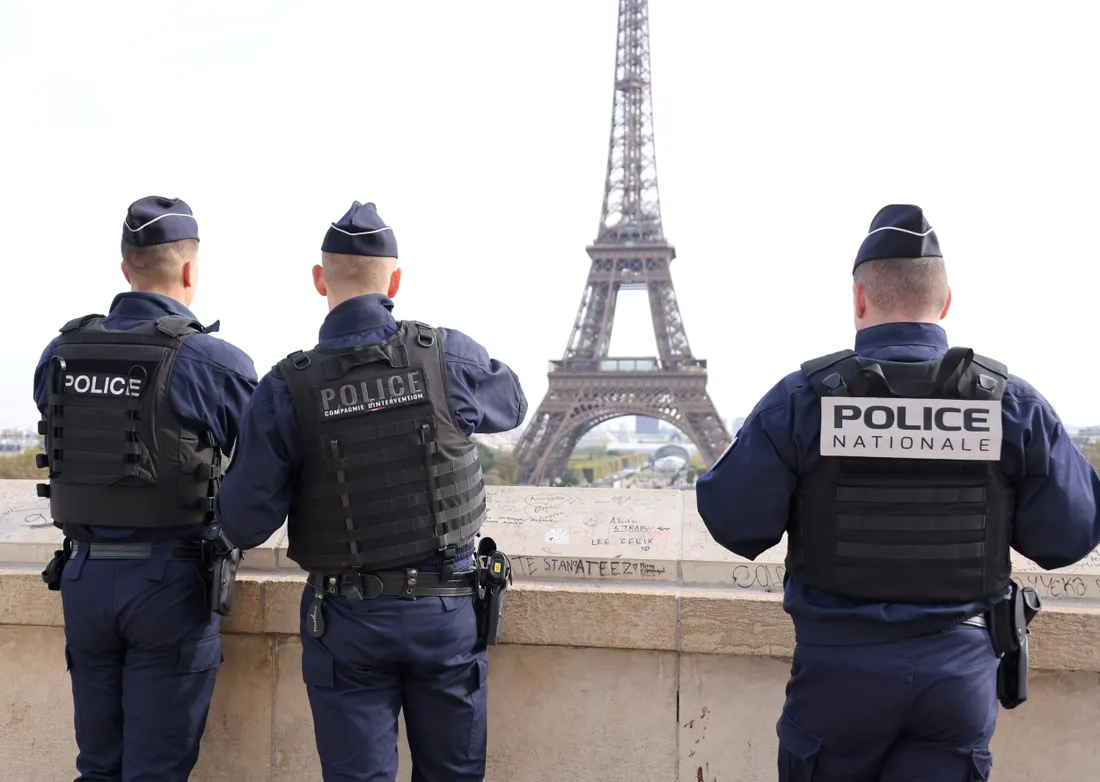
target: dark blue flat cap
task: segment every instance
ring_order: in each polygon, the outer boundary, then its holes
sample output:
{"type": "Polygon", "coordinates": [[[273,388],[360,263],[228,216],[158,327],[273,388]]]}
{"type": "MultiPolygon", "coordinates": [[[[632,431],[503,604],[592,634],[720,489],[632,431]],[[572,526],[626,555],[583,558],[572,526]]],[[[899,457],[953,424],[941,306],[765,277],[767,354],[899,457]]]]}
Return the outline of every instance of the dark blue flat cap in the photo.
{"type": "Polygon", "coordinates": [[[393,230],[379,217],[375,204],[371,202],[363,204],[355,200],[349,210],[337,222],[332,223],[325,236],[322,246],[322,252],[342,254],[394,258],[398,258],[398,250],[393,230]]]}
{"type": "Polygon", "coordinates": [[[148,246],[189,239],[198,240],[197,222],[189,206],[180,199],[173,199],[157,196],[148,196],[132,203],[127,211],[122,234],[123,241],[131,245],[148,246]]]}
{"type": "Polygon", "coordinates": [[[928,257],[942,257],[937,237],[919,207],[912,205],[895,205],[883,207],[873,219],[868,234],[862,243],[856,256],[853,271],[863,262],[880,259],[906,259],[928,257]]]}

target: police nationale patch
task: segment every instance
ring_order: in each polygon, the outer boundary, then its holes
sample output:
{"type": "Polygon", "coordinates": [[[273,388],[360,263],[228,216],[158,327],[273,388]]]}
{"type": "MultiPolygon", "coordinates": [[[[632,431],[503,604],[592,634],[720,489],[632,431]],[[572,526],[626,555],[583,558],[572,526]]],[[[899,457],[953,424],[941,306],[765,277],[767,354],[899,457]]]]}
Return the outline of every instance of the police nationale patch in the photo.
{"type": "Polygon", "coordinates": [[[424,403],[428,399],[425,379],[421,368],[411,368],[375,378],[315,386],[314,391],[318,412],[321,420],[330,420],[350,415],[365,414],[393,408],[424,403]]]}
{"type": "Polygon", "coordinates": [[[1000,401],[870,398],[841,398],[822,397],[820,442],[821,456],[996,461],[1000,459],[1002,438],[1002,410],[1000,401]]]}

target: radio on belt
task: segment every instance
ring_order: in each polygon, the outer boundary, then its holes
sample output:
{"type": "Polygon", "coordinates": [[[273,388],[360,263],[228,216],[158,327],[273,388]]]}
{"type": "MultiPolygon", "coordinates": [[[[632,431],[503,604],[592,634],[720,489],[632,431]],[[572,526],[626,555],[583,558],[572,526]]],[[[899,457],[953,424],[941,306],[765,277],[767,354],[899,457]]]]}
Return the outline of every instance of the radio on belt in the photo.
{"type": "Polygon", "coordinates": [[[510,560],[506,554],[496,549],[495,540],[485,536],[479,543],[476,561],[477,589],[476,609],[478,624],[478,641],[481,646],[494,645],[498,642],[501,626],[501,621],[507,588],[512,582],[512,571],[510,560]]]}

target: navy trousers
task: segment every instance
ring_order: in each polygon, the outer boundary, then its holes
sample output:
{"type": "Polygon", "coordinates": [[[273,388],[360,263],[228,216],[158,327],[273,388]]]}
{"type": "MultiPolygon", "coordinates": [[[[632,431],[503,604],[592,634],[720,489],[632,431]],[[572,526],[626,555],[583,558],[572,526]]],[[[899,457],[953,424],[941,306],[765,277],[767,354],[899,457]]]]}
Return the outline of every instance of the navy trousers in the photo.
{"type": "Polygon", "coordinates": [[[185,782],[196,764],[218,666],[222,661],[219,617],[205,607],[205,586],[194,563],[160,560],[87,560],[79,553],[64,569],[61,590],[65,623],[66,657],[72,683],[79,782],[185,782]]]}
{"type": "Polygon", "coordinates": [[[785,704],[777,726],[779,745],[779,782],[985,782],[993,767],[989,744],[997,719],[996,677],[998,662],[986,629],[962,625],[934,634],[896,642],[865,646],[796,646],[785,704]]]}
{"type": "Polygon", "coordinates": [[[485,773],[486,741],[487,652],[477,647],[473,597],[422,597],[412,600],[383,596],[352,605],[342,597],[325,596],[324,605],[325,633],[317,640],[305,631],[305,614],[313,600],[313,588],[306,586],[302,600],[302,669],[314,722],[316,743],[325,782],[394,782],[398,770],[397,719],[402,708],[412,760],[412,782],[482,782],[485,773]]]}

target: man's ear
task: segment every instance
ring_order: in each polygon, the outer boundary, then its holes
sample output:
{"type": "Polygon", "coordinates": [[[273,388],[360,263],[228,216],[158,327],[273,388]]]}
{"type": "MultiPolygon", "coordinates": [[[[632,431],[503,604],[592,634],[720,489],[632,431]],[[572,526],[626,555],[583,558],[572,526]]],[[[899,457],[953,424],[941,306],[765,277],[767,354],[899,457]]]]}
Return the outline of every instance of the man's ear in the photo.
{"type": "Polygon", "coordinates": [[[950,286],[948,287],[947,297],[943,308],[940,315],[940,321],[946,318],[952,302],[952,294],[950,286]]]}
{"type": "Polygon", "coordinates": [[[125,279],[128,283],[132,283],[128,269],[125,261],[124,260],[120,262],[120,268],[125,279]]]}
{"type": "Polygon", "coordinates": [[[181,270],[181,279],[183,287],[186,289],[195,287],[197,280],[197,270],[195,261],[189,260],[183,263],[181,270]]]}
{"type": "Polygon", "coordinates": [[[395,297],[399,289],[402,275],[402,271],[400,267],[397,267],[391,274],[388,292],[387,295],[391,299],[395,297]]]}
{"type": "Polygon", "coordinates": [[[326,282],[324,281],[323,268],[320,264],[313,265],[312,272],[313,280],[316,291],[323,297],[327,297],[328,293],[326,282]]]}
{"type": "Polygon", "coordinates": [[[867,308],[867,304],[863,286],[859,283],[853,283],[853,302],[854,314],[857,319],[864,317],[867,308]]]}

